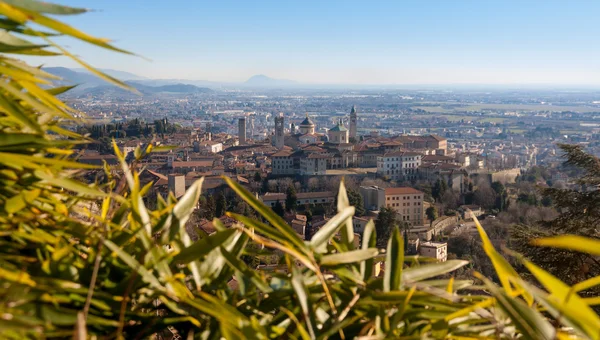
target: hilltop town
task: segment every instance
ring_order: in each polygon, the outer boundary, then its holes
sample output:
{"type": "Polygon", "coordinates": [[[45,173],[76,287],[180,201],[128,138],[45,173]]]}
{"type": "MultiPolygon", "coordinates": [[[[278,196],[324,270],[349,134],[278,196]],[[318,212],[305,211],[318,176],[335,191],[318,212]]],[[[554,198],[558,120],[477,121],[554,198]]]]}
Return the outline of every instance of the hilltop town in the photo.
{"type": "MultiPolygon", "coordinates": [[[[209,209],[200,208],[198,225],[207,232],[213,230],[211,219],[215,217],[228,221],[223,215],[226,209],[245,210],[240,202],[232,202],[233,196],[225,187],[223,176],[233,179],[253,192],[266,204],[285,217],[306,240],[334,214],[337,186],[343,178],[361,208],[354,218],[355,233],[359,234],[370,219],[378,220],[393,210],[392,222],[403,226],[415,252],[421,252],[419,243],[445,249],[449,236],[472,228],[471,214],[484,217],[502,213],[510,203],[525,202],[517,183],[530,173],[545,169],[544,178],[534,178],[534,185],[551,183],[568,186],[569,174],[561,168],[557,142],[584,142],[593,153],[599,147],[594,138],[599,132],[595,123],[585,123],[587,114],[578,114],[576,123],[570,120],[574,115],[564,111],[532,111],[499,109],[479,112],[464,112],[458,121],[453,114],[440,115],[426,111],[424,107],[407,106],[396,114],[374,110],[372,102],[377,96],[347,96],[360,103],[329,114],[313,110],[301,113],[288,110],[274,112],[274,107],[300,107],[293,102],[323,102],[315,96],[258,96],[249,102],[217,100],[215,94],[154,96],[151,102],[111,98],[109,103],[102,98],[78,97],[69,99],[91,114],[93,124],[77,128],[100,142],[83,151],[80,161],[92,164],[117,164],[109,143],[113,137],[125,154],[132,154],[136,148],[152,141],[169,148],[152,154],[138,164],[144,180],[152,183],[152,195],[174,193],[177,198],[197,179],[205,177],[204,190],[209,209]],[[580,128],[566,135],[568,124],[579,124],[580,128]],[[565,121],[557,127],[554,120],[565,121]]],[[[349,102],[345,95],[339,95],[331,102],[349,102]]],[[[234,99],[248,94],[233,93],[234,99]]]]}

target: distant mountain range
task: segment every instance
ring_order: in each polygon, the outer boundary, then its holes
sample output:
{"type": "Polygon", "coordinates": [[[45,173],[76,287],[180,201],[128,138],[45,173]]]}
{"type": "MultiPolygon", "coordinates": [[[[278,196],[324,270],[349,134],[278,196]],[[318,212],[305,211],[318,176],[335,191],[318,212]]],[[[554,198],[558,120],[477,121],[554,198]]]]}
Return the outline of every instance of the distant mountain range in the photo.
{"type": "MultiPolygon", "coordinates": [[[[69,94],[82,95],[82,94],[122,96],[135,95],[123,89],[108,83],[84,69],[72,69],[61,67],[48,67],[43,70],[62,78],[63,79],[54,83],[59,86],[72,85],[77,85],[77,87],[70,91],[69,94]]],[[[162,93],[179,93],[183,94],[204,93],[214,92],[210,88],[200,87],[193,85],[174,82],[165,82],[161,84],[156,83],[152,80],[128,72],[105,69],[100,69],[105,73],[123,81],[129,85],[135,88],[144,95],[148,95],[162,93]]]]}
{"type": "MultiPolygon", "coordinates": [[[[214,89],[224,87],[251,88],[276,88],[302,86],[298,82],[291,80],[271,78],[265,75],[257,75],[250,77],[247,81],[240,83],[217,82],[202,80],[172,79],[152,79],[140,76],[129,72],[109,69],[98,69],[111,76],[135,86],[140,92],[145,93],[173,92],[182,93],[194,93],[209,92],[211,87],[214,89]]],[[[72,91],[77,94],[90,92],[93,88],[101,87],[91,92],[107,91],[109,87],[113,87],[91,73],[85,69],[79,68],[51,67],[47,67],[43,69],[48,72],[63,78],[63,80],[57,82],[57,85],[69,85],[78,84],[77,88],[72,91]]]]}
{"type": "Polygon", "coordinates": [[[293,85],[298,85],[298,82],[292,80],[280,79],[276,79],[263,75],[255,75],[248,79],[244,84],[248,86],[265,87],[283,87],[293,85]]]}

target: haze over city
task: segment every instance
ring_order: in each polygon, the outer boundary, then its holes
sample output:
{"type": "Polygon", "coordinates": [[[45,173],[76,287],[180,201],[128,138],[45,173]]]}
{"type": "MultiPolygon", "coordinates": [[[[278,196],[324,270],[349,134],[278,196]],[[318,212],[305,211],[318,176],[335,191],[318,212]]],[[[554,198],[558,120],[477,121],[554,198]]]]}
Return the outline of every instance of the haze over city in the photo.
{"type": "MultiPolygon", "coordinates": [[[[65,17],[65,21],[89,33],[112,39],[117,46],[134,52],[153,61],[131,56],[115,55],[108,51],[100,51],[82,42],[67,42],[79,55],[94,66],[131,72],[144,77],[160,79],[190,79],[223,82],[242,82],[257,74],[309,84],[423,84],[594,85],[600,84],[599,46],[595,43],[600,32],[595,16],[600,10],[600,3],[592,1],[463,1],[379,1],[375,2],[341,1],[259,1],[119,1],[66,0],[65,4],[99,10],[84,16],[65,17]]],[[[58,58],[43,61],[44,65],[74,67],[73,61],[58,58]]],[[[42,63],[41,59],[29,58],[33,63],[42,63]]]]}

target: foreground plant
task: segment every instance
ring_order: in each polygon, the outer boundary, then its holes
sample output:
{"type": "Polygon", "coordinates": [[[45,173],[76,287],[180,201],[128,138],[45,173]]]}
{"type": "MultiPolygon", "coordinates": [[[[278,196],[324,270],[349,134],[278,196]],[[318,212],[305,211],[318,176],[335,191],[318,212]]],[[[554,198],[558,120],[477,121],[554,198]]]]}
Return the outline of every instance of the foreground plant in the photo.
{"type": "MultiPolygon", "coordinates": [[[[478,225],[484,248],[498,272],[500,287],[479,275],[480,286],[470,281],[438,278],[468,263],[456,260],[439,263],[423,258],[404,256],[403,237],[394,229],[384,252],[375,248],[376,237],[373,222],[366,226],[359,248],[355,246],[351,220],[354,213],[342,184],[338,197],[338,213],[307,242],[299,238],[291,227],[237,183],[226,178],[231,188],[262,217],[261,221],[229,213],[238,223],[228,229],[215,219],[216,232],[193,242],[186,230],[186,223],[197,205],[203,180],[194,183],[181,199],[157,196],[156,210],[148,209],[144,201],[152,185],[141,186],[138,174],[115,147],[120,163],[120,177],[111,177],[109,170],[104,185],[82,183],[73,178],[77,171],[88,167],[74,161],[72,148],[88,140],[64,128],[77,122],[74,111],[54,96],[67,89],[42,89],[54,76],[3,55],[0,59],[0,72],[5,81],[0,82],[0,243],[0,338],[133,338],[182,336],[199,339],[360,338],[367,339],[400,338],[504,338],[543,339],[570,338],[599,339],[600,320],[590,307],[600,302],[597,298],[583,299],[577,293],[600,284],[598,276],[570,287],[528,261],[522,260],[542,287],[524,281],[490,243],[484,230],[478,225]],[[246,265],[241,256],[258,259],[274,254],[281,257],[280,267],[259,269],[246,265]]],[[[14,34],[31,34],[46,41],[50,35],[26,25],[31,21],[53,30],[109,48],[105,41],[87,36],[44,15],[49,14],[75,14],[83,11],[30,0],[0,1],[1,25],[7,29],[0,52],[48,54],[47,46],[22,42],[14,34]]],[[[568,248],[598,256],[599,241],[579,238],[574,241],[567,237],[538,240],[539,245],[568,248]]],[[[155,147],[151,144],[135,151],[136,160],[143,157],[155,147]]],[[[59,47],[59,53],[71,55],[59,47]]]]}

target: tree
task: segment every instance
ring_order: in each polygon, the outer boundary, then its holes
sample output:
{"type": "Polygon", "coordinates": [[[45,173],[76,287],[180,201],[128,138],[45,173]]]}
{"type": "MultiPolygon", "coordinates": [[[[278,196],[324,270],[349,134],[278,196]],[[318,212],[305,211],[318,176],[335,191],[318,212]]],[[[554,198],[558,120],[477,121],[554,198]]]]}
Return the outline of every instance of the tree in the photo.
{"type": "Polygon", "coordinates": [[[276,214],[282,217],[284,216],[285,212],[285,210],[282,204],[278,199],[272,209],[276,214]]]}
{"type": "Polygon", "coordinates": [[[255,173],[253,178],[254,182],[259,183],[262,181],[262,177],[260,173],[258,171],[256,172],[255,173]]]}
{"type": "Polygon", "coordinates": [[[202,212],[203,210],[202,216],[210,221],[212,221],[216,216],[216,204],[213,196],[209,195],[206,199],[206,204],[203,208],[201,205],[202,212]]]}
{"type": "Polygon", "coordinates": [[[224,215],[227,210],[227,203],[225,195],[221,192],[220,192],[217,198],[215,206],[215,215],[216,217],[220,217],[224,215]]]}
{"type": "Polygon", "coordinates": [[[397,214],[392,208],[382,207],[379,211],[378,217],[375,222],[375,226],[377,237],[377,245],[380,247],[385,247],[389,238],[392,233],[392,231],[398,227],[397,214]]]}
{"type": "Polygon", "coordinates": [[[285,208],[288,212],[291,212],[296,211],[297,205],[297,196],[295,187],[293,185],[289,185],[286,191],[285,208]]]}
{"type": "MultiPolygon", "coordinates": [[[[572,234],[600,239],[600,190],[546,188],[541,190],[542,200],[543,205],[550,203],[560,212],[557,218],[548,221],[543,218],[539,222],[531,224],[519,224],[511,226],[511,234],[514,248],[562,280],[571,284],[590,277],[600,275],[600,263],[596,258],[581,252],[574,252],[557,249],[540,248],[531,246],[532,239],[567,234],[572,234]]],[[[580,187],[600,185],[600,160],[596,157],[585,152],[582,146],[560,144],[560,148],[564,154],[564,166],[575,167],[582,171],[576,182],[580,187]]],[[[520,200],[530,203],[538,200],[524,193],[520,200]]],[[[587,296],[600,293],[598,289],[588,291],[587,296]]],[[[531,172],[537,177],[536,170],[542,173],[544,172],[539,168],[531,172]]]]}
{"type": "Polygon", "coordinates": [[[348,190],[347,193],[350,205],[355,207],[355,216],[363,216],[365,212],[365,210],[362,195],[361,197],[360,193],[354,190],[348,190]]]}
{"type": "Polygon", "coordinates": [[[488,185],[484,182],[475,190],[473,199],[475,204],[479,205],[485,209],[490,209],[494,208],[496,201],[496,194],[494,190],[488,185]]]}
{"type": "Polygon", "coordinates": [[[436,208],[433,206],[431,206],[427,208],[425,213],[426,213],[427,218],[430,220],[430,226],[431,226],[433,221],[438,218],[438,214],[436,208]]]}

